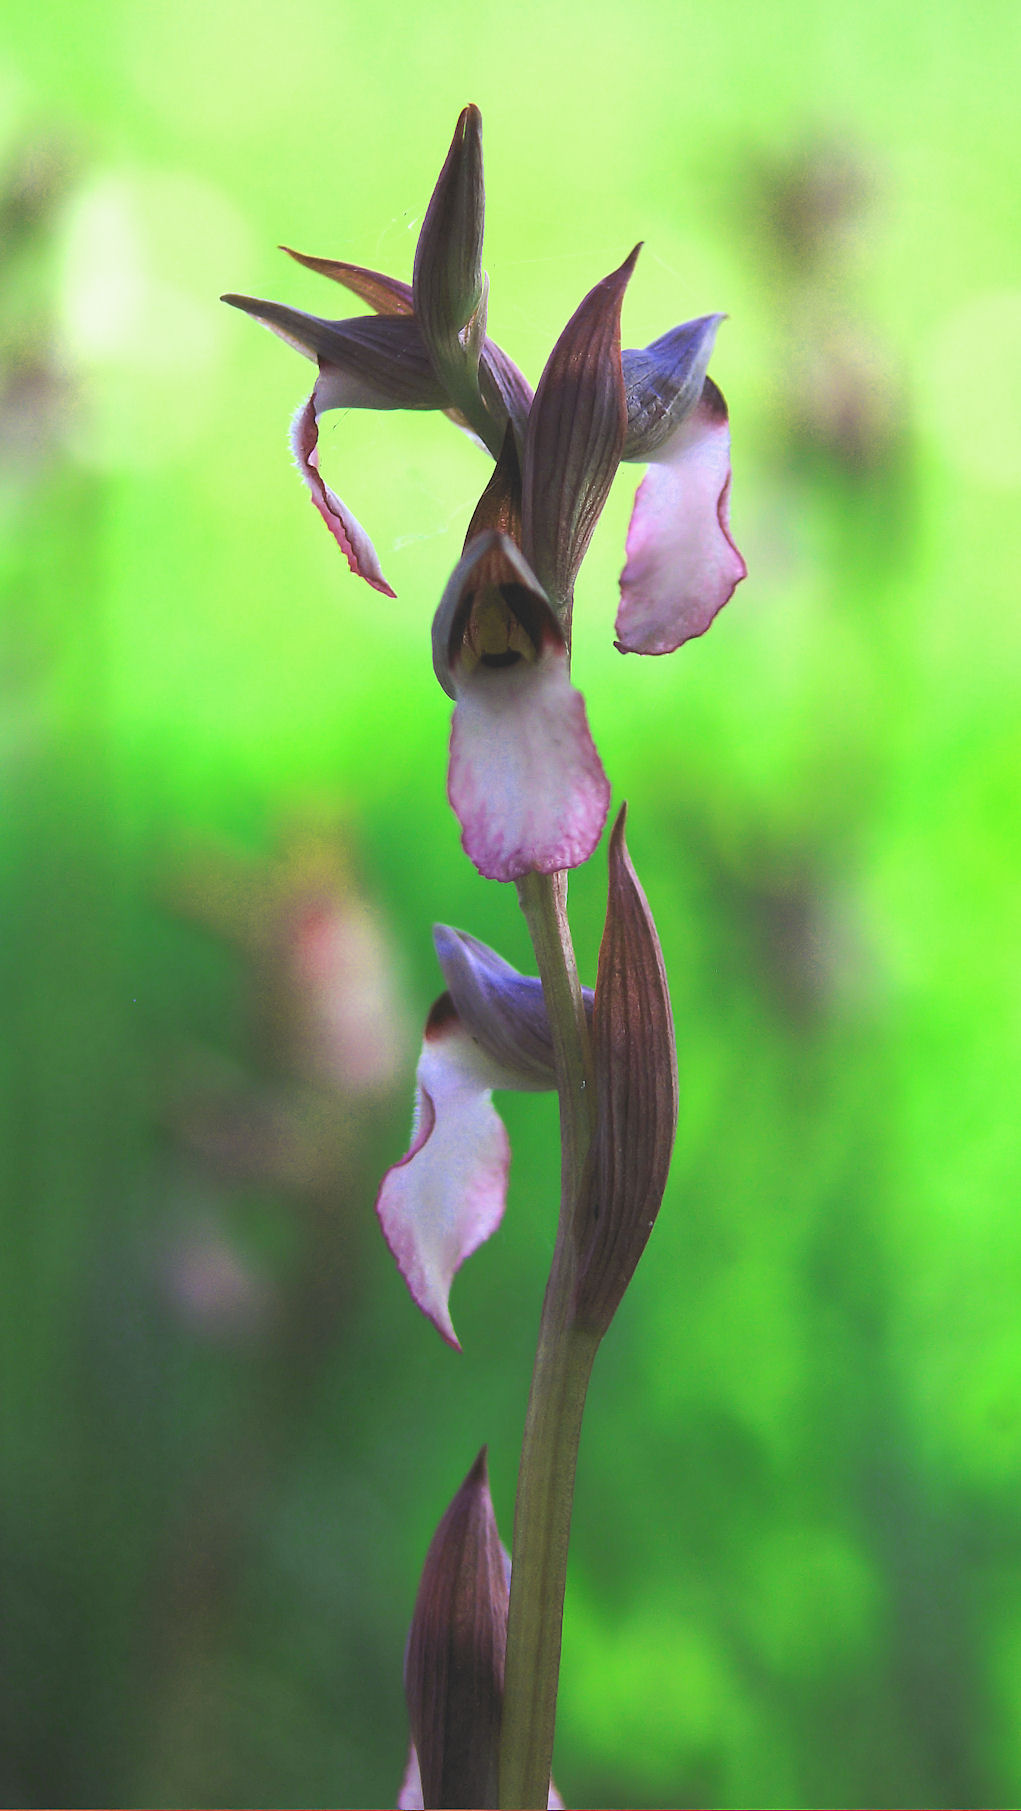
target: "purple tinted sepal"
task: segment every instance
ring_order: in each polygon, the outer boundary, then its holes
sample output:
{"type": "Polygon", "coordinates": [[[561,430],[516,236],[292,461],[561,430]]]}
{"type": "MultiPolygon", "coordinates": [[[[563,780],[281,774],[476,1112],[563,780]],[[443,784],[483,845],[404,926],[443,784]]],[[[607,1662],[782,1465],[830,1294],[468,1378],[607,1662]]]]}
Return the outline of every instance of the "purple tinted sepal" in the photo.
{"type": "Polygon", "coordinates": [[[628,534],[616,628],[616,645],[622,653],[665,654],[704,633],[748,570],[730,534],[729,501],[731,479],[729,426],[725,399],[711,379],[705,378],[700,401],[668,439],[658,446],[636,496],[628,534]]]}
{"type": "Polygon", "coordinates": [[[624,263],[589,292],[563,331],[546,364],[529,415],[524,457],[523,546],[539,579],[569,627],[574,582],[619,463],[628,419],[620,352],[620,315],[624,293],[640,248],[636,247],[624,263]]]}
{"type": "MultiPolygon", "coordinates": [[[[523,975],[485,944],[472,936],[444,925],[433,926],[434,946],[451,996],[462,1023],[504,1075],[514,1075],[517,1089],[544,1090],[556,1087],[552,1038],[542,985],[538,977],[523,975]]],[[[582,989],[587,1011],[591,1015],[593,997],[591,989],[582,989]]]]}
{"type": "Polygon", "coordinates": [[[436,615],[433,631],[434,666],[441,684],[456,703],[451,735],[448,795],[461,825],[464,850],[483,876],[506,882],[532,871],[551,872],[578,866],[593,852],[605,822],[610,790],[590,734],[583,699],[570,682],[568,649],[559,620],[520,551],[507,536],[491,529],[475,537],[454,571],[436,615]]]}
{"type": "Polygon", "coordinates": [[[342,261],[320,258],[298,252],[283,245],[280,249],[304,267],[339,283],[366,302],[378,313],[384,315],[411,315],[413,311],[413,298],[411,285],[388,275],[342,261]]]}
{"type": "Polygon", "coordinates": [[[444,409],[449,399],[433,371],[419,327],[412,318],[395,314],[357,317],[338,321],[326,320],[277,303],[229,294],[221,299],[258,320],[291,347],[325,368],[341,373],[347,387],[342,401],[323,406],[381,409],[444,409]]]}
{"type": "Polygon", "coordinates": [[[622,351],[622,365],[628,416],[622,460],[648,462],[695,408],[700,400],[709,362],[723,314],[714,314],[679,325],[643,349],[622,351]]]}

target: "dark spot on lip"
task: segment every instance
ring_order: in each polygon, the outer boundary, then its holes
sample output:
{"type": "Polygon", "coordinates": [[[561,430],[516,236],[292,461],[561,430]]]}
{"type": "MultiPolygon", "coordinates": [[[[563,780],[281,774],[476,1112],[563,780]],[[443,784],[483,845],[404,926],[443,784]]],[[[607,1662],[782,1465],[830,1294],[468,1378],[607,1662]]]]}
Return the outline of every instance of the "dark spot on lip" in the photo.
{"type": "MultiPolygon", "coordinates": [[[[542,649],[545,629],[543,603],[521,584],[508,580],[493,585],[507,611],[527,637],[538,655],[542,649]]],[[[472,617],[477,605],[486,595],[486,576],[481,574],[479,580],[463,596],[453,617],[448,645],[448,656],[451,666],[456,665],[466,641],[472,641],[472,617]]],[[[522,658],[518,650],[509,649],[497,654],[479,656],[481,663],[495,667],[514,664],[504,656],[510,653],[515,659],[522,658]]]]}
{"type": "Polygon", "coordinates": [[[521,661],[522,655],[516,650],[510,647],[502,652],[481,654],[480,665],[489,668],[507,668],[521,661]]]}

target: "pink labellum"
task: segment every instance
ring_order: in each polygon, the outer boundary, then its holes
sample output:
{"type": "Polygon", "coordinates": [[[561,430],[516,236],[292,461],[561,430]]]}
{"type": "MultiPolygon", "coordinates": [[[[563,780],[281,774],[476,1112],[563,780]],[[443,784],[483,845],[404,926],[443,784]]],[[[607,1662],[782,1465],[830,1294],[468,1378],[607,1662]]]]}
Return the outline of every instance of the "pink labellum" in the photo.
{"type": "Polygon", "coordinates": [[[730,440],[726,406],[716,386],[707,378],[699,405],[660,448],[637,492],[627,540],[627,560],[621,576],[621,599],[616,624],[617,647],[623,652],[663,654],[704,633],[748,571],[729,531],[730,440]]]}
{"type": "Polygon", "coordinates": [[[491,1102],[491,1088],[502,1083],[500,1073],[462,1026],[446,994],[431,1012],[417,1072],[415,1116],[410,1150],[383,1178],[376,1205],[383,1234],[414,1300],[451,1346],[460,1349],[449,1313],[448,1299],[453,1278],[465,1259],[495,1231],[503,1216],[510,1154],[506,1131],[491,1102]]]}
{"type": "MultiPolygon", "coordinates": [[[[291,429],[291,446],[301,474],[309,488],[312,501],[347,559],[352,572],[363,578],[376,590],[392,598],[396,595],[384,576],[373,544],[358,520],[331,488],[327,486],[319,471],[318,436],[317,386],[311,397],[297,411],[291,429]]],[[[332,402],[322,406],[340,406],[332,402]]]]}
{"type": "Polygon", "coordinates": [[[451,806],[462,825],[464,850],[483,876],[502,881],[514,880],[531,871],[546,873],[579,866],[589,858],[600,838],[608,811],[610,788],[589,731],[583,697],[570,683],[566,647],[546,642],[537,662],[504,669],[477,667],[461,686],[455,670],[456,703],[451,734],[448,790],[451,806]]]}

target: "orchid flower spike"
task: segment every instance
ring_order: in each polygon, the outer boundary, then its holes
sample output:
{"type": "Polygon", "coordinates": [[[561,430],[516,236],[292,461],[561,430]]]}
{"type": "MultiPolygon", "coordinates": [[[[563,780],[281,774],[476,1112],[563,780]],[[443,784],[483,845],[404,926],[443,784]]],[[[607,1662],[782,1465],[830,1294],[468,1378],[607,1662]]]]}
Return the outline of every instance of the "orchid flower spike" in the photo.
{"type": "Polygon", "coordinates": [[[466,1258],[496,1230],[504,1213],[510,1153],[506,1131],[492,1103],[492,1089],[547,1090],[556,1086],[550,1030],[539,978],[522,975],[480,941],[441,925],[433,933],[448,989],[430,1010],[417,1071],[412,1140],[407,1152],[384,1176],[375,1205],[381,1228],[414,1301],[452,1347],[460,1349],[449,1312],[449,1294],[454,1276],[466,1258]]]}

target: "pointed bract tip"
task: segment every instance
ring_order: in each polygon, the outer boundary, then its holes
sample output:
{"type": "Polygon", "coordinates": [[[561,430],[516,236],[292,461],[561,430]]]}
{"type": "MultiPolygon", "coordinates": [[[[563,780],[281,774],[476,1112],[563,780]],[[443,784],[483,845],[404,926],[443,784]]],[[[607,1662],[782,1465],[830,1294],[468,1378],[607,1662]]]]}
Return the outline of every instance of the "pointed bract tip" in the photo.
{"type": "Polygon", "coordinates": [[[488,1444],[483,1444],[465,1480],[466,1484],[481,1485],[488,1487],[488,1444]]]}

